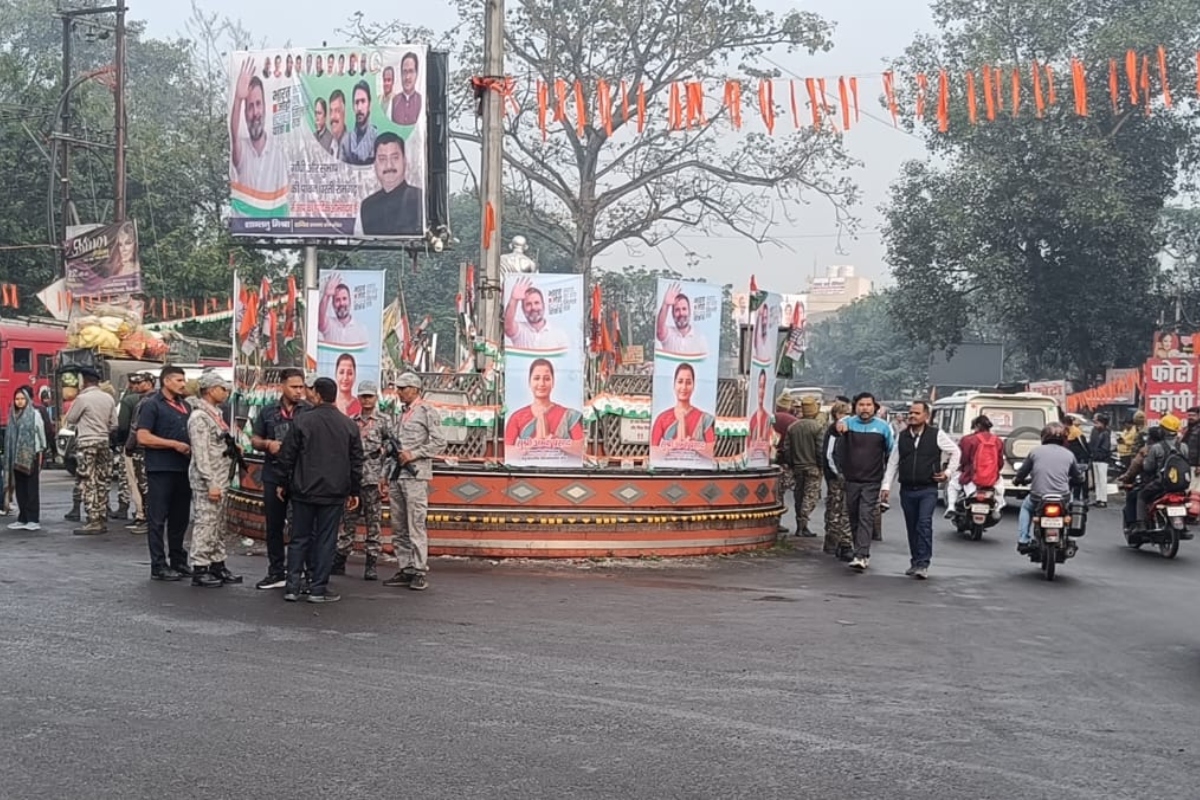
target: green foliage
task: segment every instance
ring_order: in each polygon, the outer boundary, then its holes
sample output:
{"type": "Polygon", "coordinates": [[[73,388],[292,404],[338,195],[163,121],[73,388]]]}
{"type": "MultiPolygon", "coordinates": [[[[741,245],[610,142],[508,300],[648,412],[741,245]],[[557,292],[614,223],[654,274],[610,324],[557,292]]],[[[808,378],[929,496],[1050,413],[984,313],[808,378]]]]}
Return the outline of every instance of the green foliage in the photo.
{"type": "MultiPolygon", "coordinates": [[[[1115,114],[1107,100],[1108,58],[1122,59],[1129,46],[1151,55],[1158,44],[1166,44],[1174,75],[1193,74],[1200,6],[1175,0],[1148,0],[1143,3],[1022,0],[999,5],[978,0],[938,0],[932,4],[940,39],[918,38],[896,66],[908,86],[917,72],[935,77],[940,67],[948,70],[960,92],[964,73],[987,63],[1005,69],[1005,88],[1013,66],[1022,69],[1024,109],[1013,119],[1009,99],[996,121],[968,125],[965,97],[955,96],[949,133],[938,133],[933,116],[917,127],[941,163],[907,163],[887,203],[885,235],[897,288],[890,307],[908,335],[939,347],[963,341],[973,326],[994,325],[1004,329],[1032,373],[1042,376],[1081,376],[1140,361],[1160,306],[1157,257],[1162,241],[1156,225],[1165,203],[1173,196],[1196,158],[1197,107],[1182,102],[1170,113],[1155,105],[1152,115],[1123,105],[1115,114]],[[1053,64],[1058,77],[1059,104],[1038,120],[1032,111],[1032,60],[1053,64]],[[1069,57],[1083,57],[1088,68],[1089,118],[1076,117],[1071,99],[1069,57]]],[[[900,94],[911,112],[912,96],[900,94]]]]}

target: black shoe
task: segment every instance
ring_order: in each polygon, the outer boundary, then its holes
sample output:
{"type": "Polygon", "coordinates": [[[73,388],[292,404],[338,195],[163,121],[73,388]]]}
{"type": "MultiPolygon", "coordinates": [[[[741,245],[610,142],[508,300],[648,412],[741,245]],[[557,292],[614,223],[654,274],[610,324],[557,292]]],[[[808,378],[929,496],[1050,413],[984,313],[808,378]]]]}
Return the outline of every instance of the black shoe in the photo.
{"type": "Polygon", "coordinates": [[[335,555],[335,560],[331,571],[331,575],[345,575],[346,569],[346,565],[348,556],[339,553],[335,555]]]}
{"type": "Polygon", "coordinates": [[[96,522],[90,522],[83,526],[74,530],[73,534],[77,536],[90,536],[108,534],[107,524],[101,520],[96,522]]]}
{"type": "Polygon", "coordinates": [[[428,583],[425,574],[415,573],[412,577],[408,587],[410,590],[421,591],[428,589],[428,583]]]}
{"type": "Polygon", "coordinates": [[[185,564],[172,564],[172,569],[185,577],[189,577],[193,575],[193,570],[185,564]]]}
{"type": "Polygon", "coordinates": [[[307,602],[317,604],[340,602],[341,596],[336,594],[326,593],[327,594],[311,595],[308,596],[307,602]]]}
{"type": "Polygon", "coordinates": [[[196,587],[213,588],[222,586],[223,582],[220,577],[212,572],[210,567],[204,566],[198,566],[193,571],[191,584],[196,587]]]}
{"type": "Polygon", "coordinates": [[[836,558],[843,563],[848,563],[853,560],[853,549],[848,547],[839,547],[836,554],[836,558]]]}
{"type": "Polygon", "coordinates": [[[116,510],[109,510],[108,514],[108,518],[112,520],[128,520],[128,504],[120,504],[116,510]]]}
{"type": "Polygon", "coordinates": [[[286,577],[282,575],[268,575],[256,584],[255,588],[259,590],[268,590],[286,587],[286,577]]]}
{"type": "Polygon", "coordinates": [[[802,529],[804,530],[799,531],[796,535],[803,538],[814,538],[818,535],[807,528],[802,529]]]}
{"type": "Polygon", "coordinates": [[[220,578],[224,584],[239,584],[243,583],[243,577],[234,574],[229,571],[225,562],[218,562],[210,566],[210,572],[220,578]]]}
{"type": "Polygon", "coordinates": [[[1027,555],[1037,549],[1036,543],[1032,542],[1018,542],[1017,546],[1018,554],[1027,555]]]}
{"type": "Polygon", "coordinates": [[[181,581],[182,577],[179,573],[169,568],[157,570],[152,570],[151,579],[156,581],[173,582],[181,581]]]}
{"type": "Polygon", "coordinates": [[[412,582],[414,575],[413,571],[403,570],[398,572],[391,578],[384,581],[383,585],[387,587],[408,587],[412,582]]]}
{"type": "Polygon", "coordinates": [[[378,577],[376,565],[377,563],[377,557],[373,556],[367,556],[364,572],[364,581],[377,581],[378,577]]]}
{"type": "Polygon", "coordinates": [[[70,511],[67,512],[64,516],[64,520],[68,521],[77,522],[81,521],[81,510],[79,504],[75,504],[70,511]]]}
{"type": "Polygon", "coordinates": [[[294,587],[286,587],[284,592],[283,599],[288,602],[298,602],[300,598],[298,588],[293,586],[294,587]]]}

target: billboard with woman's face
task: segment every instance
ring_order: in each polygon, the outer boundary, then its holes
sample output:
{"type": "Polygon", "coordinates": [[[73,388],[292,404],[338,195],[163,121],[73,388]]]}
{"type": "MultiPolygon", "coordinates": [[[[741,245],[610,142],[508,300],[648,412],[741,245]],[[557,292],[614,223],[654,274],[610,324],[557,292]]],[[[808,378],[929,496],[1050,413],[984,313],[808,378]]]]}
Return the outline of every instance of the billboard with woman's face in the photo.
{"type": "Polygon", "coordinates": [[[776,357],[781,316],[781,296],[774,293],[761,292],[750,298],[750,318],[753,325],[751,340],[751,370],[748,391],[748,433],[746,443],[747,464],[751,467],[767,467],[770,463],[773,426],[773,414],[772,410],[776,379],[776,357]]]}
{"type": "Polygon", "coordinates": [[[332,378],[338,385],[337,407],[349,416],[357,415],[362,409],[357,398],[358,384],[363,381],[379,382],[382,358],[382,326],[385,271],[341,271],[321,270],[315,310],[317,335],[317,372],[322,376],[332,378]]]}
{"type": "Polygon", "coordinates": [[[502,299],[504,307],[505,385],[504,461],[509,466],[580,467],[584,461],[583,409],[585,398],[585,371],[583,280],[581,275],[511,274],[505,276],[502,299]]]}
{"type": "Polygon", "coordinates": [[[136,225],[132,220],[114,225],[100,227],[69,239],[64,243],[67,291],[78,297],[97,296],[115,296],[137,293],[142,290],[142,278],[136,225]]]}
{"type": "Polygon", "coordinates": [[[658,279],[656,336],[652,398],[653,420],[651,430],[650,465],[655,468],[715,469],[715,431],[722,296],[722,288],[702,283],[690,283],[658,279]]]}

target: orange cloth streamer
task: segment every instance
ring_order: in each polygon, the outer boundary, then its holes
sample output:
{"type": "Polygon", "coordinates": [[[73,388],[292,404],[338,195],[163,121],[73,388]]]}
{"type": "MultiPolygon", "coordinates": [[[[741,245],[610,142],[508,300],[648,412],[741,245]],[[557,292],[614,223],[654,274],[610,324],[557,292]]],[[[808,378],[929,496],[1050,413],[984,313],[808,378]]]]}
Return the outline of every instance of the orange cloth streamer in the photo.
{"type": "MultiPolygon", "coordinates": [[[[894,80],[894,72],[888,71],[883,73],[883,83],[884,91],[888,108],[893,120],[894,126],[898,128],[898,121],[899,111],[895,93],[894,80]]],[[[1198,93],[1200,93],[1200,79],[1198,79],[1198,93]]],[[[1200,52],[1197,55],[1198,64],[1200,64],[1200,52]]]]}
{"type": "Polygon", "coordinates": [[[977,101],[975,81],[975,72],[969,71],[966,75],[966,86],[969,123],[973,125],[977,123],[977,101]]]}
{"type": "Polygon", "coordinates": [[[842,111],[843,130],[849,130],[851,126],[851,111],[849,103],[847,83],[845,77],[838,77],[838,84],[839,100],[842,111]]]}
{"type": "Polygon", "coordinates": [[[994,121],[996,114],[996,109],[995,100],[993,92],[993,71],[990,65],[985,64],[982,69],[984,92],[985,110],[986,116],[989,121],[994,121]]]}
{"type": "Polygon", "coordinates": [[[773,135],[775,124],[775,112],[773,92],[773,82],[769,80],[761,80],[759,87],[759,104],[762,117],[769,134],[773,135]]]}
{"type": "Polygon", "coordinates": [[[742,125],[741,108],[741,85],[739,81],[733,80],[726,80],[724,96],[725,100],[725,106],[729,109],[731,125],[736,130],[740,130],[742,125]]]}
{"type": "Polygon", "coordinates": [[[537,83],[538,115],[538,123],[542,136],[544,142],[547,138],[548,90],[546,83],[540,80],[537,83]]]}
{"type": "Polygon", "coordinates": [[[598,110],[600,121],[605,131],[606,135],[611,136],[613,132],[612,107],[612,99],[611,90],[606,80],[600,79],[597,85],[597,96],[598,110]]]}
{"type": "Polygon", "coordinates": [[[586,112],[586,104],[581,81],[576,80],[574,84],[574,94],[577,119],[576,124],[577,130],[577,134],[580,138],[584,137],[587,119],[586,112]]]}
{"type": "Polygon", "coordinates": [[[1170,91],[1166,58],[1165,47],[1160,45],[1157,50],[1159,73],[1163,100],[1165,107],[1169,109],[1173,107],[1173,99],[1170,91]]]}

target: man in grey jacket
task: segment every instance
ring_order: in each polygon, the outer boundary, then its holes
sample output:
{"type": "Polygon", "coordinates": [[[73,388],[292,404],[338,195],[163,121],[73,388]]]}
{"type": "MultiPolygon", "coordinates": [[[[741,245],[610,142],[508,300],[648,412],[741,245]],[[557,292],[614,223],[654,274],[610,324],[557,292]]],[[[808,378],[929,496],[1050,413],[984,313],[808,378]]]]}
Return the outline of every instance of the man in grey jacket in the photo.
{"type": "Polygon", "coordinates": [[[1024,554],[1028,552],[1032,541],[1032,516],[1042,499],[1050,495],[1070,496],[1071,486],[1080,484],[1086,479],[1074,455],[1066,446],[1066,428],[1060,423],[1055,422],[1048,425],[1042,430],[1041,438],[1044,443],[1030,452],[1014,479],[1014,486],[1030,484],[1030,490],[1020,507],[1018,551],[1024,554]]]}

